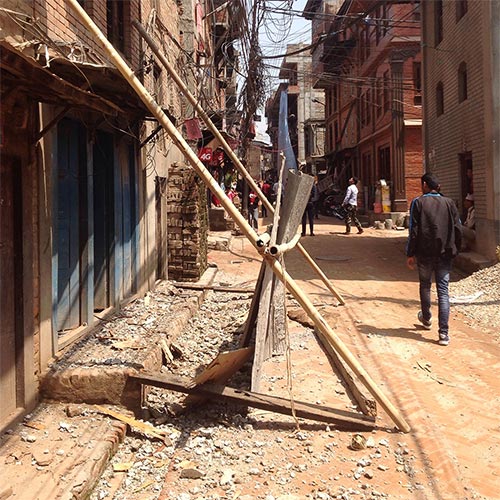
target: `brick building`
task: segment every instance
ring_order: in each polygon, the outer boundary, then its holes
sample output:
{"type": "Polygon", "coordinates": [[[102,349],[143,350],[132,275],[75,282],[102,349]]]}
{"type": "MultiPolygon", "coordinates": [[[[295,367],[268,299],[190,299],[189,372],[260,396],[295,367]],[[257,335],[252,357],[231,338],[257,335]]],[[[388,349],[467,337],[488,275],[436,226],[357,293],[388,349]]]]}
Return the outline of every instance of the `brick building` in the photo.
{"type": "Polygon", "coordinates": [[[309,0],[302,15],[313,21],[313,72],[316,76],[314,87],[325,90],[326,106],[325,112],[326,132],[325,155],[328,173],[320,187],[324,189],[331,185],[343,189],[351,175],[359,177],[362,196],[358,202],[361,208],[371,212],[376,201],[377,182],[383,178],[390,187],[390,211],[405,212],[411,199],[420,193],[419,178],[423,172],[422,159],[421,130],[422,123],[421,104],[420,13],[419,2],[376,1],[360,0],[340,2],[320,0],[309,0]]]}
{"type": "MultiPolygon", "coordinates": [[[[99,43],[89,34],[66,0],[4,0],[0,7],[1,114],[0,119],[0,283],[0,429],[37,403],[39,382],[54,355],[89,332],[103,318],[119,309],[123,304],[153,288],[157,278],[196,279],[206,267],[206,195],[179,150],[170,141],[117,70],[111,65],[99,43]]],[[[170,0],[78,0],[80,4],[117,49],[179,130],[194,115],[131,23],[135,20],[143,25],[190,87],[203,103],[214,103],[219,113],[225,103],[227,86],[218,79],[228,59],[220,56],[221,36],[229,52],[227,32],[236,33],[219,10],[219,16],[204,16],[214,5],[170,0]],[[201,64],[209,77],[202,87],[199,79],[187,77],[198,74],[201,64]],[[183,43],[194,49],[185,51],[183,43]]]]}
{"type": "Polygon", "coordinates": [[[464,197],[473,190],[475,207],[476,227],[476,239],[475,250],[490,260],[495,259],[495,250],[500,240],[500,66],[498,50],[500,46],[500,3],[496,1],[487,2],[462,0],[458,1],[439,0],[422,2],[424,62],[423,66],[425,127],[424,134],[426,169],[436,173],[441,182],[443,192],[454,199],[459,207],[463,208],[464,197]],[[470,172],[474,179],[470,183],[470,172]]]}

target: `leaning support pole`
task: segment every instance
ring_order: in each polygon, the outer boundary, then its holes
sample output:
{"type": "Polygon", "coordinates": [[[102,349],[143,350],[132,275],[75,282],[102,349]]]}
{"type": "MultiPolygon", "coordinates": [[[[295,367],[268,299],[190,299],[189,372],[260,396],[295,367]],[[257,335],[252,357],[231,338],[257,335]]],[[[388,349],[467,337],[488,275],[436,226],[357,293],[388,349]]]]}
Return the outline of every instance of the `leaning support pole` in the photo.
{"type": "MultiPolygon", "coordinates": [[[[189,101],[210,130],[219,141],[238,171],[245,179],[259,197],[269,213],[274,214],[274,208],[234,152],[220,132],[203,109],[196,98],[194,97],[175,70],[160,50],[155,42],[139,22],[133,21],[132,23],[139,32],[163,66],[164,66],[181,91],[189,101]]],[[[302,245],[298,242],[297,247],[306,260],[312,268],[318,275],[326,286],[335,297],[341,305],[345,305],[345,301],[338,291],[333,286],[328,278],[302,245]]]]}
{"type": "MultiPolygon", "coordinates": [[[[243,233],[257,250],[257,241],[259,237],[243,216],[236,208],[175,127],[119,54],[79,4],[77,0],[66,0],[71,6],[83,23],[102,44],[110,58],[124,77],[158,121],[164,128],[206,185],[217,197],[243,233]]],[[[284,271],[279,262],[273,258],[268,258],[268,262],[274,272],[285,284],[287,288],[301,305],[321,334],[335,349],[347,364],[359,378],[401,431],[410,432],[410,427],[401,414],[377,386],[373,380],[322,317],[307,295],[300,288],[290,275],[284,271]]]]}

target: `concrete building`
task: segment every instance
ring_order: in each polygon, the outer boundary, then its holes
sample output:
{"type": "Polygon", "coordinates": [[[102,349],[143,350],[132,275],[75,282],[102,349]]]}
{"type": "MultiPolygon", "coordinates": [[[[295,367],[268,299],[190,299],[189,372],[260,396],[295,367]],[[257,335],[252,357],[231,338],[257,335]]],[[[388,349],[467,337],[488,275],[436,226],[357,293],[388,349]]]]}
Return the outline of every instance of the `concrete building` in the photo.
{"type": "MultiPolygon", "coordinates": [[[[206,267],[206,191],[184,159],[116,69],[109,62],[103,49],[89,33],[66,2],[51,0],[4,0],[0,7],[0,59],[1,81],[0,151],[0,385],[0,429],[36,404],[41,380],[51,360],[60,351],[75,342],[123,305],[154,287],[157,278],[197,279],[206,267]]],[[[168,77],[131,24],[134,19],[142,23],[181,75],[199,75],[201,63],[210,84],[194,78],[192,90],[203,103],[215,103],[219,115],[226,101],[219,77],[227,60],[220,52],[222,41],[227,42],[227,32],[234,39],[234,26],[229,22],[220,26],[221,15],[204,16],[213,10],[213,4],[186,2],[186,9],[176,0],[78,0],[81,5],[125,59],[179,130],[193,116],[168,77]],[[195,11],[191,32],[195,42],[181,28],[181,14],[190,7],[195,11]],[[195,48],[187,53],[182,46],[184,40],[195,48]]]]}
{"type": "MultiPolygon", "coordinates": [[[[268,122],[268,131],[275,150],[278,143],[279,111],[281,91],[286,89],[288,93],[288,122],[291,142],[298,165],[303,165],[307,171],[314,174],[322,168],[324,162],[322,157],[324,132],[324,91],[312,87],[313,78],[309,46],[305,44],[289,44],[287,48],[287,54],[284,58],[280,67],[279,78],[283,81],[269,100],[266,106],[266,115],[268,122]]],[[[279,165],[279,154],[275,152],[274,161],[275,168],[279,165]]]]}
{"type": "Polygon", "coordinates": [[[476,241],[473,248],[489,260],[495,260],[495,250],[500,241],[500,1],[435,0],[422,2],[423,47],[424,119],[425,164],[428,170],[436,173],[441,182],[443,192],[454,199],[459,207],[463,208],[465,196],[472,191],[474,196],[476,225],[476,241]]]}
{"type": "Polygon", "coordinates": [[[421,136],[422,117],[421,113],[420,20],[419,2],[375,1],[360,0],[340,2],[318,0],[309,0],[302,15],[313,21],[313,60],[314,88],[324,89],[326,104],[326,137],[325,156],[328,174],[320,183],[320,189],[324,190],[331,186],[344,189],[349,178],[354,175],[360,178],[361,196],[358,204],[368,212],[380,209],[381,201],[378,197],[377,184],[383,178],[390,187],[390,200],[387,204],[387,211],[406,212],[410,200],[420,192],[419,178],[423,172],[421,136]]]}

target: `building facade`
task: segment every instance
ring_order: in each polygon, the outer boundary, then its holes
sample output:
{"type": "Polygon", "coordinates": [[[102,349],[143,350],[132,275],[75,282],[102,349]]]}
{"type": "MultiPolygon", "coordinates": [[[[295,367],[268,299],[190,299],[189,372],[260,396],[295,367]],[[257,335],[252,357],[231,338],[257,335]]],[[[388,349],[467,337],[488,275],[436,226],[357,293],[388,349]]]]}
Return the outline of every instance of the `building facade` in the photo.
{"type": "MultiPolygon", "coordinates": [[[[281,92],[286,90],[288,94],[288,124],[291,142],[297,163],[306,171],[315,174],[323,167],[324,113],[324,92],[320,89],[314,89],[312,85],[313,79],[311,63],[312,63],[309,47],[305,44],[289,44],[287,48],[287,54],[284,58],[280,68],[279,77],[282,81],[275,92],[266,105],[266,115],[268,122],[268,132],[274,145],[278,145],[279,113],[281,92]]],[[[279,167],[279,154],[275,152],[274,165],[279,167]]]]}
{"type": "Polygon", "coordinates": [[[475,250],[490,260],[495,259],[495,251],[500,241],[500,56],[500,3],[496,1],[489,2],[436,0],[422,2],[424,62],[423,66],[425,127],[424,132],[426,169],[435,173],[441,181],[443,192],[454,199],[459,207],[463,208],[465,196],[470,192],[474,195],[476,234],[475,250]]]}
{"type": "Polygon", "coordinates": [[[343,188],[352,175],[359,177],[361,190],[360,208],[370,211],[380,209],[377,186],[382,178],[390,188],[390,204],[387,211],[406,212],[410,200],[420,192],[419,179],[423,172],[421,135],[422,117],[420,34],[420,2],[368,1],[325,2],[317,0],[310,0],[302,14],[313,21],[313,72],[316,76],[314,86],[325,91],[326,108],[325,112],[326,134],[325,156],[328,174],[320,186],[324,189],[332,186],[343,188]]]}
{"type": "MultiPolygon", "coordinates": [[[[39,383],[51,360],[60,351],[91,331],[103,318],[154,287],[157,278],[197,279],[206,267],[206,193],[182,156],[117,70],[109,62],[102,47],[88,32],[67,2],[38,0],[5,0],[0,7],[1,114],[0,119],[0,281],[0,429],[37,403],[39,383]]],[[[233,31],[231,23],[220,27],[220,16],[204,16],[213,10],[213,4],[156,0],[78,0],[80,4],[123,57],[178,129],[194,116],[170,78],[132,25],[133,20],[141,23],[185,81],[192,74],[191,92],[223,114],[226,85],[219,80],[226,59],[220,56],[216,38],[233,31]],[[191,34],[184,32],[186,11],[193,12],[191,34]],[[209,75],[201,88],[199,72],[209,75]],[[190,51],[184,51],[183,42],[189,43],[190,51]]]]}

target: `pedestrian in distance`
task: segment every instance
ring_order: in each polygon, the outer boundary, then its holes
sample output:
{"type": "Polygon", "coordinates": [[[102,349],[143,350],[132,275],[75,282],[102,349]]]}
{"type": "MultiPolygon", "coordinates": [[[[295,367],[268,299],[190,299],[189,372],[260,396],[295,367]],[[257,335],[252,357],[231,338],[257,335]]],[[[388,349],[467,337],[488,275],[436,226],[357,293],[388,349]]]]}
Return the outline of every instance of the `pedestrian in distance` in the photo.
{"type": "Polygon", "coordinates": [[[349,185],[346,191],[346,194],[342,205],[346,212],[345,222],[346,224],[346,229],[344,234],[349,235],[351,231],[351,226],[354,222],[358,230],[358,234],[362,234],[364,232],[362,227],[357,217],[357,203],[358,189],[356,185],[358,183],[358,179],[355,177],[351,177],[349,180],[349,185]]]}
{"type": "Polygon", "coordinates": [[[249,193],[248,204],[248,221],[251,226],[256,230],[258,230],[259,205],[259,198],[253,190],[249,193]]]}
{"type": "Polygon", "coordinates": [[[314,231],[314,201],[317,192],[317,188],[315,184],[313,184],[311,190],[307,205],[304,211],[302,219],[302,231],[301,236],[305,236],[306,234],[307,218],[309,222],[310,234],[311,236],[315,236],[314,231]]]}
{"type": "Polygon", "coordinates": [[[410,219],[409,234],[406,252],[408,268],[414,269],[417,264],[419,280],[419,289],[421,309],[417,315],[418,320],[426,329],[430,330],[432,326],[431,301],[431,284],[433,273],[435,278],[438,298],[438,321],[439,345],[445,346],[449,345],[449,281],[453,258],[458,255],[461,244],[462,235],[459,214],[456,206],[453,200],[440,194],[440,187],[437,177],[427,172],[421,178],[422,195],[413,200],[410,207],[410,219]]]}
{"type": "MultiPolygon", "coordinates": [[[[272,190],[272,187],[269,181],[269,180],[266,179],[262,184],[261,188],[262,192],[266,198],[270,201],[270,194],[272,190]]],[[[268,213],[265,205],[263,202],[261,209],[263,218],[267,217],[268,213]]]]}

